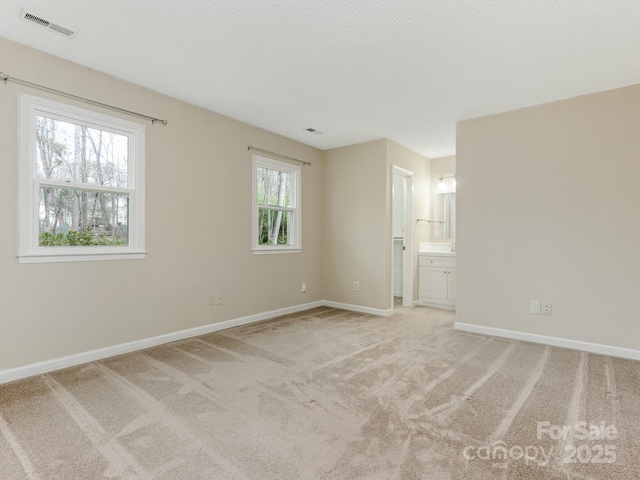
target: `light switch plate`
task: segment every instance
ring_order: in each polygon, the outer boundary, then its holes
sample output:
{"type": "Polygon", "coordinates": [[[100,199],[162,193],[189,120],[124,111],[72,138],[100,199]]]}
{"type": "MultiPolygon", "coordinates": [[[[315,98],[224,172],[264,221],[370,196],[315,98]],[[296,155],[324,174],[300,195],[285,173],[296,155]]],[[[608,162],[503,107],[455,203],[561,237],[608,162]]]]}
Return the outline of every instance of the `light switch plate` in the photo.
{"type": "Polygon", "coordinates": [[[530,306],[529,313],[539,315],[541,312],[541,302],[536,300],[531,300],[530,302],[530,306]]]}

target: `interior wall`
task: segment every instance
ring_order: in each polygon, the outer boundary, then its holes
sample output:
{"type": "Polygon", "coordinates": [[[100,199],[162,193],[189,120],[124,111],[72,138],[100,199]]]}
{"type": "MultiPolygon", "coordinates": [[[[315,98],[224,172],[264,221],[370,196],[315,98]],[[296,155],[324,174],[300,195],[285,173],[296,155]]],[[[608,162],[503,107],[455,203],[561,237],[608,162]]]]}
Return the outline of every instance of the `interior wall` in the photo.
{"type": "MultiPolygon", "coordinates": [[[[244,316],[324,299],[321,252],[325,175],[323,152],[271,133],[2,39],[0,39],[0,56],[4,73],[85,97],[168,119],[168,126],[146,124],[146,230],[148,258],[141,260],[34,264],[19,264],[16,257],[18,244],[18,108],[20,91],[46,97],[48,94],[12,83],[0,84],[0,211],[3,217],[0,232],[0,370],[10,368],[244,316]],[[251,248],[251,155],[246,148],[250,144],[314,163],[302,169],[303,254],[253,256],[251,248]],[[223,305],[208,306],[208,294],[222,292],[223,305]],[[301,293],[300,281],[307,283],[307,293],[301,293]]],[[[365,210],[354,217],[360,222],[374,223],[365,210]]],[[[366,285],[367,275],[362,271],[360,281],[366,285]]]]}
{"type": "Polygon", "coordinates": [[[459,123],[457,131],[458,216],[457,261],[457,321],[467,323],[640,350],[640,327],[637,319],[640,308],[640,257],[637,253],[640,242],[640,160],[640,84],[559,102],[459,123]],[[528,314],[529,299],[552,303],[552,316],[528,314]]]}
{"type": "MultiPolygon", "coordinates": [[[[391,140],[387,140],[387,155],[388,171],[391,179],[393,178],[392,171],[392,165],[400,167],[413,173],[412,180],[412,216],[411,220],[412,230],[412,264],[414,266],[413,293],[414,302],[418,299],[418,259],[419,243],[429,241],[429,225],[425,222],[418,222],[418,219],[431,218],[428,216],[430,209],[430,182],[431,160],[391,140]]],[[[390,238],[392,234],[388,233],[386,238],[390,238]]]]}
{"type": "MultiPolygon", "coordinates": [[[[434,200],[433,195],[438,194],[438,185],[440,175],[447,176],[456,175],[456,156],[448,156],[439,158],[431,159],[430,164],[431,170],[430,187],[432,192],[428,219],[434,219],[435,218],[433,206],[434,204],[434,200]]],[[[455,238],[436,238],[435,234],[436,224],[432,223],[429,227],[429,242],[450,242],[455,241],[455,238]]]]}
{"type": "Polygon", "coordinates": [[[390,308],[391,294],[390,235],[390,199],[390,178],[387,174],[387,140],[379,140],[325,151],[326,179],[325,229],[322,237],[324,249],[323,262],[326,300],[375,309],[386,310],[390,308]],[[360,291],[354,291],[353,285],[355,281],[360,282],[360,291]]]}

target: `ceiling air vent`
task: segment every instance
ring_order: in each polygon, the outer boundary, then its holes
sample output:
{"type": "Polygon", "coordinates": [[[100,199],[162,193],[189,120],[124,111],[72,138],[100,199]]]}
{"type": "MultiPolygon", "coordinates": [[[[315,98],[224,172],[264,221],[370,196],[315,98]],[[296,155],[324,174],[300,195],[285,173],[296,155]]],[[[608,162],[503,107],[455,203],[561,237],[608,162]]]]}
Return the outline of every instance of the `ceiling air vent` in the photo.
{"type": "Polygon", "coordinates": [[[67,28],[57,24],[38,16],[28,12],[26,10],[22,9],[20,13],[20,17],[27,21],[31,22],[48,29],[69,37],[73,37],[75,34],[75,32],[67,28]]]}
{"type": "Polygon", "coordinates": [[[308,129],[304,129],[308,132],[317,135],[322,135],[322,132],[319,131],[313,128],[306,128],[308,129]]]}

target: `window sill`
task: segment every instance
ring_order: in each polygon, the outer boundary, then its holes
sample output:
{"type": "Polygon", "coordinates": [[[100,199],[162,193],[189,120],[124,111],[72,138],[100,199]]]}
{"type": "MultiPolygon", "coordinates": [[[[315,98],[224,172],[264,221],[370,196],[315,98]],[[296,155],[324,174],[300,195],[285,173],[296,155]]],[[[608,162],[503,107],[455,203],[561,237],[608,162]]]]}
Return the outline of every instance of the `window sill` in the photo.
{"type": "Polygon", "coordinates": [[[253,255],[259,255],[280,254],[297,254],[302,253],[302,249],[254,249],[253,251],[253,255]]]}
{"type": "Polygon", "coordinates": [[[120,252],[118,253],[93,253],[71,254],[61,254],[49,255],[45,254],[27,255],[18,255],[19,263],[31,264],[36,263],[55,263],[70,262],[93,261],[118,260],[127,260],[144,259],[148,252],[120,252]]]}

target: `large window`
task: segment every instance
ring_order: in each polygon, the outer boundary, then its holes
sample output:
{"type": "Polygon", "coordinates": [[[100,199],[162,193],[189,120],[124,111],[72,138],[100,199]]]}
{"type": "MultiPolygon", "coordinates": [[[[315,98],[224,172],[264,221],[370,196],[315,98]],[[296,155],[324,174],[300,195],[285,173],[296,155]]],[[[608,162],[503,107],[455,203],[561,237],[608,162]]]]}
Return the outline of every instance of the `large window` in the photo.
{"type": "Polygon", "coordinates": [[[21,98],[20,234],[19,258],[22,263],[135,258],[144,258],[144,126],[117,118],[45,99],[23,94],[21,98]]]}
{"type": "Polygon", "coordinates": [[[299,253],[301,249],[301,211],[300,207],[301,167],[267,158],[253,155],[253,250],[255,254],[266,253],[299,253]]]}

